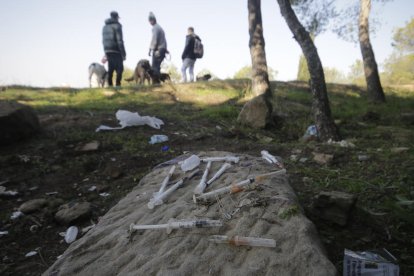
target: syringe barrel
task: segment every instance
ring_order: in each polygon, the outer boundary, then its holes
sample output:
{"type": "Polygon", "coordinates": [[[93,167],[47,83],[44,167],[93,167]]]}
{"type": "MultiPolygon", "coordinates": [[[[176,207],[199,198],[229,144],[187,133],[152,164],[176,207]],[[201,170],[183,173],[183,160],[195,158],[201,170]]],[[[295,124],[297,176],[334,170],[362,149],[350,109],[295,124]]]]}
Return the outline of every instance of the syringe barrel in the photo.
{"type": "Polygon", "coordinates": [[[211,157],[203,158],[202,161],[204,162],[208,162],[223,161],[227,162],[238,163],[239,161],[239,157],[231,156],[227,156],[223,157],[211,157]]]}
{"type": "Polygon", "coordinates": [[[232,240],[236,246],[247,245],[247,246],[262,247],[276,247],[276,241],[273,239],[268,239],[251,237],[247,237],[235,236],[232,240]]]}
{"type": "Polygon", "coordinates": [[[166,229],[168,226],[168,224],[151,225],[138,225],[132,224],[130,228],[134,230],[140,230],[157,229],[166,229]]]}
{"type": "Polygon", "coordinates": [[[173,185],[161,194],[157,193],[155,194],[153,198],[152,197],[147,205],[149,209],[153,209],[156,206],[163,204],[164,200],[172,193],[176,190],[182,185],[184,180],[182,179],[173,185]]]}
{"type": "Polygon", "coordinates": [[[206,181],[207,179],[208,173],[210,169],[211,165],[211,161],[210,160],[207,164],[206,168],[202,177],[199,183],[194,190],[194,194],[202,194],[204,191],[207,185],[206,181]]]}
{"type": "Polygon", "coordinates": [[[173,174],[175,170],[176,166],[174,165],[173,165],[170,170],[168,174],[165,178],[161,184],[160,191],[159,189],[158,194],[162,194],[164,192],[170,178],[173,174]]]}
{"type": "Polygon", "coordinates": [[[232,244],[238,246],[242,246],[263,247],[276,247],[276,241],[273,239],[269,239],[250,237],[235,236],[231,238],[227,236],[217,235],[212,235],[208,240],[212,242],[219,243],[225,243],[232,244]]]}
{"type": "Polygon", "coordinates": [[[217,171],[215,175],[208,181],[207,182],[207,186],[208,186],[222,175],[225,171],[226,170],[232,166],[232,165],[228,163],[224,163],[219,170],[220,171],[217,171]]]}

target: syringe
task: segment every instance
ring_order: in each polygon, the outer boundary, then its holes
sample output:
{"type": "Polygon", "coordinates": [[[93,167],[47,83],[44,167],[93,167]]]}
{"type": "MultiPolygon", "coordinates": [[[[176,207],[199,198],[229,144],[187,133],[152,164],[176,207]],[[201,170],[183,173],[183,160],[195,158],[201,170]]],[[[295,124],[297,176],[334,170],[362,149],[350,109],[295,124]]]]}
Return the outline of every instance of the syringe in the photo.
{"type": "Polygon", "coordinates": [[[227,156],[223,157],[210,157],[202,158],[201,161],[205,162],[209,162],[222,161],[227,162],[238,163],[239,161],[239,157],[231,156],[227,156]]]}
{"type": "Polygon", "coordinates": [[[272,164],[276,164],[278,167],[282,168],[283,166],[276,158],[275,156],[271,155],[268,151],[264,150],[261,151],[262,158],[266,160],[267,161],[272,164]]]}
{"type": "Polygon", "coordinates": [[[236,193],[242,191],[245,187],[254,182],[259,181],[270,176],[282,174],[286,173],[286,169],[281,169],[283,170],[275,171],[270,173],[259,175],[239,182],[222,188],[220,188],[210,192],[201,194],[202,195],[196,196],[194,194],[193,199],[195,203],[196,203],[200,201],[206,201],[211,198],[213,198],[218,195],[229,193],[232,194],[232,193],[236,193]]]}
{"type": "Polygon", "coordinates": [[[265,247],[276,247],[276,241],[273,239],[256,238],[252,237],[244,237],[238,236],[230,237],[223,235],[212,235],[208,240],[212,242],[219,243],[225,243],[240,246],[244,245],[244,246],[265,247]]]}
{"type": "Polygon", "coordinates": [[[147,205],[149,209],[153,209],[156,206],[163,204],[165,199],[176,190],[183,185],[184,181],[185,180],[190,179],[200,171],[198,169],[193,172],[187,177],[185,177],[174,184],[169,188],[162,193],[161,194],[157,193],[155,194],[153,198],[151,198],[147,205]]]}
{"type": "Polygon", "coordinates": [[[211,184],[212,183],[220,177],[225,171],[226,170],[232,166],[232,165],[228,163],[224,163],[221,167],[211,179],[207,181],[206,186],[210,186],[211,184]]]}
{"type": "Polygon", "coordinates": [[[202,178],[199,183],[194,190],[194,194],[202,194],[204,191],[207,185],[207,182],[206,182],[209,170],[210,170],[212,161],[209,161],[207,164],[206,168],[202,177],[202,178]]]}
{"type": "Polygon", "coordinates": [[[165,178],[161,184],[161,186],[158,192],[156,193],[158,194],[162,194],[164,192],[170,178],[173,174],[175,170],[176,166],[174,165],[173,165],[170,170],[168,174],[165,178]]]}
{"type": "Polygon", "coordinates": [[[166,229],[167,233],[169,234],[171,233],[173,229],[194,228],[220,227],[222,226],[222,222],[219,220],[202,219],[188,220],[183,220],[175,221],[172,219],[165,224],[151,225],[137,225],[132,223],[130,226],[130,232],[133,232],[135,230],[161,229],[166,229]]]}

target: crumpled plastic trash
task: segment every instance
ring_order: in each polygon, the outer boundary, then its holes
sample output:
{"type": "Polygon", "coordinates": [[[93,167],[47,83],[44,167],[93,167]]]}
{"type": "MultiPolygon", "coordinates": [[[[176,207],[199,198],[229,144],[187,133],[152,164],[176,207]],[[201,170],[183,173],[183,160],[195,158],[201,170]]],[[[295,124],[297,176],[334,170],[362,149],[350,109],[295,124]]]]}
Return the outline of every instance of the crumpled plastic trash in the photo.
{"type": "Polygon", "coordinates": [[[316,125],[310,125],[307,129],[305,133],[304,138],[307,138],[313,136],[318,136],[316,125]]]}
{"type": "Polygon", "coordinates": [[[118,110],[116,113],[116,117],[118,120],[121,127],[111,127],[103,125],[99,126],[96,130],[96,132],[98,132],[104,130],[118,130],[131,126],[138,126],[147,125],[151,127],[156,129],[160,129],[163,124],[164,126],[164,122],[162,120],[155,117],[147,116],[141,116],[136,112],[132,112],[125,110],[118,110]]]}
{"type": "Polygon", "coordinates": [[[164,135],[153,135],[150,139],[149,144],[152,144],[161,143],[169,140],[168,136],[164,135]]]}

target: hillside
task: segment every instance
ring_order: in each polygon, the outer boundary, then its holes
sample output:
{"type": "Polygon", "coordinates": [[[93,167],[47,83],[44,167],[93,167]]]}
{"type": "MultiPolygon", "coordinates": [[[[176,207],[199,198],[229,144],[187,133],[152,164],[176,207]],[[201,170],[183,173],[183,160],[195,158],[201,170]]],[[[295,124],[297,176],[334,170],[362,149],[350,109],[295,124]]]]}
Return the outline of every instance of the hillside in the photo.
{"type": "Polygon", "coordinates": [[[215,81],[189,84],[165,84],[161,86],[126,87],[119,90],[101,89],[48,89],[25,87],[9,87],[0,93],[0,100],[13,100],[33,107],[38,114],[42,127],[42,132],[29,140],[10,146],[0,147],[0,183],[8,189],[19,191],[19,197],[0,197],[0,230],[10,233],[0,237],[0,275],[36,275],[46,270],[67,247],[59,234],[68,228],[56,223],[52,216],[60,204],[80,200],[90,202],[92,206],[92,217],[77,226],[85,227],[94,223],[131,190],[156,165],[186,152],[197,151],[225,151],[258,156],[263,149],[283,158],[290,180],[308,216],[316,225],[323,242],[333,263],[342,271],[343,249],[362,250],[385,248],[399,259],[402,275],[414,274],[414,164],[414,91],[386,88],[387,104],[373,105],[367,102],[362,88],[335,84],[327,85],[333,114],[344,140],[353,143],[356,147],[344,147],[312,141],[306,142],[301,139],[308,126],[312,124],[310,104],[311,96],[306,85],[302,83],[272,82],[277,125],[272,129],[258,131],[238,126],[235,120],[245,101],[249,99],[249,81],[215,81]],[[344,191],[358,196],[357,203],[346,226],[339,226],[323,220],[311,208],[314,196],[323,191],[344,191]],[[134,127],[112,132],[94,132],[100,124],[117,126],[115,115],[118,108],[162,119],[165,124],[158,130],[146,126],[134,127]],[[29,215],[11,221],[10,216],[24,201],[47,197],[49,205],[29,215]],[[313,162],[314,152],[333,155],[332,161],[323,165],[313,162]],[[170,140],[162,144],[149,145],[150,136],[164,133],[170,140]],[[95,140],[100,145],[97,150],[86,152],[78,149],[95,140]],[[36,249],[40,255],[26,259],[25,254],[36,249]],[[96,191],[88,191],[92,186],[96,186],[96,191]],[[100,193],[110,194],[103,197],[100,193]]]}

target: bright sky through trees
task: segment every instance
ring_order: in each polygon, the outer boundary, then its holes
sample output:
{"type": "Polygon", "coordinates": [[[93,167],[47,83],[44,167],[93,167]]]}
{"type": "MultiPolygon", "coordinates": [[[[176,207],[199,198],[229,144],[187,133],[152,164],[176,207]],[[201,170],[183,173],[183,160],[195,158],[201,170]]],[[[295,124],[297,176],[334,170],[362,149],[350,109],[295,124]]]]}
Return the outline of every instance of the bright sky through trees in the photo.
{"type": "MultiPolygon", "coordinates": [[[[181,54],[183,49],[187,27],[193,26],[205,45],[205,57],[196,63],[196,72],[206,68],[220,78],[232,77],[243,66],[250,65],[248,42],[247,1],[233,0],[220,1],[216,0],[141,0],[137,1],[131,0],[116,1],[112,0],[73,0],[69,1],[59,0],[0,0],[2,11],[2,24],[0,24],[0,85],[17,84],[37,86],[52,86],[69,85],[73,87],[84,87],[88,85],[87,68],[91,62],[99,62],[103,54],[101,33],[104,21],[112,10],[118,11],[124,32],[124,39],[127,55],[125,66],[133,69],[139,59],[148,58],[147,54],[151,35],[151,27],[147,20],[149,11],[153,11],[159,23],[165,30],[169,49],[172,54],[171,62],[181,68],[181,54]]],[[[281,16],[275,0],[262,0],[262,8],[268,65],[278,71],[277,80],[291,80],[296,78],[300,53],[300,49],[281,16]]],[[[373,2],[373,15],[382,20],[382,24],[372,42],[378,63],[381,65],[392,52],[391,42],[393,29],[404,26],[414,15],[414,0],[395,0],[384,5],[373,2]]],[[[316,43],[324,67],[334,67],[346,73],[355,60],[362,58],[358,46],[342,41],[330,32],[317,36],[316,43]]]]}

